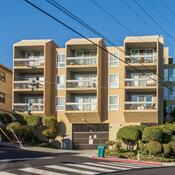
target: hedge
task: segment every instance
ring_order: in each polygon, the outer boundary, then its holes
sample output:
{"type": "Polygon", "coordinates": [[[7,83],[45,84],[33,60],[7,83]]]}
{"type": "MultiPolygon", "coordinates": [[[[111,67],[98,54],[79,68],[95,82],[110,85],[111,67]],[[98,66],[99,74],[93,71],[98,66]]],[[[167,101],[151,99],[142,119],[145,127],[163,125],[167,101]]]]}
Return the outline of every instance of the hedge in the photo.
{"type": "Polygon", "coordinates": [[[168,144],[164,144],[162,145],[163,147],[163,152],[165,157],[168,158],[170,157],[171,151],[171,146],[168,144]]]}
{"type": "Polygon", "coordinates": [[[157,127],[146,127],[143,132],[142,136],[142,140],[145,142],[154,141],[161,142],[162,140],[163,133],[162,129],[161,129],[157,127]]]}
{"type": "Polygon", "coordinates": [[[150,155],[157,155],[161,153],[162,151],[162,147],[160,143],[156,141],[152,141],[147,144],[147,149],[150,155]]]}

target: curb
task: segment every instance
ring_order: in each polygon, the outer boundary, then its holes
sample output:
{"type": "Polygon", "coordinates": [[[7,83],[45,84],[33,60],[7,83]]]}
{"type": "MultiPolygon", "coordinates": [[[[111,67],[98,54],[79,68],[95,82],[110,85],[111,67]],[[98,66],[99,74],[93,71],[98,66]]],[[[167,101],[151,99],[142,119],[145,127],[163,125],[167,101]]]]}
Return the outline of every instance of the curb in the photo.
{"type": "Polygon", "coordinates": [[[159,166],[163,166],[163,164],[158,162],[145,161],[141,161],[129,159],[123,159],[111,157],[105,157],[103,158],[95,156],[90,157],[93,159],[100,160],[106,160],[115,162],[128,163],[135,163],[143,165],[152,165],[159,166]]]}

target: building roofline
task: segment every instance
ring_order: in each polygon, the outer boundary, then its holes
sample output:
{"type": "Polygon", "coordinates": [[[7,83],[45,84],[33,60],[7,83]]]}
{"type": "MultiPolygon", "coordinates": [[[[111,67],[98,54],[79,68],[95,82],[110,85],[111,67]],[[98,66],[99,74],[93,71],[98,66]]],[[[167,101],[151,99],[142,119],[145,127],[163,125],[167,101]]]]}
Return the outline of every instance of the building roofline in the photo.
{"type": "Polygon", "coordinates": [[[0,67],[1,67],[12,73],[12,69],[9,68],[3,64],[0,63],[0,67]]]}

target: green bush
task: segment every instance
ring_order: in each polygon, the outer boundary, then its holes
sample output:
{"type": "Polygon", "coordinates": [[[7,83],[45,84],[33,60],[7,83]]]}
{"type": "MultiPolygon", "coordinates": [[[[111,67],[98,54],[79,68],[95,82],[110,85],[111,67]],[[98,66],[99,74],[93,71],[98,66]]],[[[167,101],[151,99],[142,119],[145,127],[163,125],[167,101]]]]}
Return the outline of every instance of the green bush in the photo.
{"type": "Polygon", "coordinates": [[[106,142],[105,145],[105,146],[109,147],[107,146],[114,146],[115,145],[115,141],[111,140],[110,140],[106,142]]]}
{"type": "Polygon", "coordinates": [[[143,138],[142,137],[143,132],[146,126],[142,125],[131,125],[130,127],[134,128],[139,131],[139,139],[143,138]]]}
{"type": "Polygon", "coordinates": [[[45,123],[47,127],[48,128],[52,129],[56,129],[57,125],[57,118],[54,116],[47,116],[45,119],[45,123]]]}
{"type": "Polygon", "coordinates": [[[150,155],[157,155],[161,153],[162,151],[162,147],[160,143],[156,141],[150,141],[147,145],[147,149],[150,155]]]}
{"type": "Polygon", "coordinates": [[[139,131],[135,128],[131,126],[125,126],[121,128],[120,128],[118,132],[117,133],[117,138],[119,138],[125,141],[128,141],[126,140],[131,141],[137,141],[139,138],[139,131]]]}
{"type": "Polygon", "coordinates": [[[171,146],[168,144],[163,144],[163,150],[164,156],[168,158],[169,156],[170,158],[171,150],[171,146]]]}
{"type": "Polygon", "coordinates": [[[143,132],[142,139],[144,142],[154,141],[161,142],[162,140],[163,133],[162,129],[161,129],[157,127],[153,126],[154,127],[146,127],[143,132]]]}
{"type": "Polygon", "coordinates": [[[49,139],[53,140],[54,139],[57,137],[57,133],[56,130],[52,129],[47,129],[43,131],[42,134],[49,139]]]}
{"type": "Polygon", "coordinates": [[[30,115],[32,116],[25,116],[24,119],[26,122],[27,126],[38,127],[36,126],[41,126],[42,124],[42,117],[40,116],[30,115]]]}
{"type": "Polygon", "coordinates": [[[171,141],[175,141],[175,135],[172,135],[171,137],[171,141]]]}
{"type": "Polygon", "coordinates": [[[175,153],[175,142],[173,141],[174,142],[170,142],[169,144],[171,148],[173,153],[175,153]]]}
{"type": "Polygon", "coordinates": [[[22,129],[22,132],[20,136],[21,140],[25,143],[30,143],[34,141],[33,138],[34,140],[34,133],[33,128],[32,128],[28,126],[24,126],[20,129],[22,129]]]}
{"type": "Polygon", "coordinates": [[[170,129],[164,128],[163,127],[163,131],[162,142],[165,143],[169,143],[171,140],[171,134],[172,134],[170,129]]]}

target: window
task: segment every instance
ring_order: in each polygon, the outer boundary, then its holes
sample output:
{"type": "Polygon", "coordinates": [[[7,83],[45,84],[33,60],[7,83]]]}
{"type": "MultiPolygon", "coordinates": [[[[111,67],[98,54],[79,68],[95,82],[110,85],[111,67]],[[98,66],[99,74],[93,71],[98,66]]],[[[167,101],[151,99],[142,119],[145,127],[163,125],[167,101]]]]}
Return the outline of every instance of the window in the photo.
{"type": "Polygon", "coordinates": [[[57,83],[57,89],[60,89],[65,88],[65,76],[63,75],[59,76],[57,76],[57,81],[56,79],[57,83]]]}
{"type": "Polygon", "coordinates": [[[57,58],[56,59],[57,63],[57,67],[61,67],[59,68],[63,67],[61,68],[65,67],[65,54],[57,54],[57,58]]]}
{"type": "Polygon", "coordinates": [[[119,110],[119,97],[117,96],[109,96],[108,101],[108,109],[111,110],[119,110]]]}
{"type": "Polygon", "coordinates": [[[118,67],[119,65],[119,53],[113,53],[113,55],[110,54],[109,61],[109,67],[118,67]]]}
{"type": "Polygon", "coordinates": [[[56,103],[56,110],[59,111],[64,111],[65,109],[65,97],[60,97],[62,96],[58,97],[57,96],[56,103]]]}
{"type": "Polygon", "coordinates": [[[5,94],[1,92],[0,93],[0,101],[1,103],[5,103],[5,94]]]}
{"type": "Polygon", "coordinates": [[[118,73],[116,74],[110,74],[109,77],[109,88],[118,88],[119,86],[119,74],[118,73]]]}
{"type": "Polygon", "coordinates": [[[0,72],[0,81],[5,82],[6,80],[6,74],[4,72],[0,72]]]}

